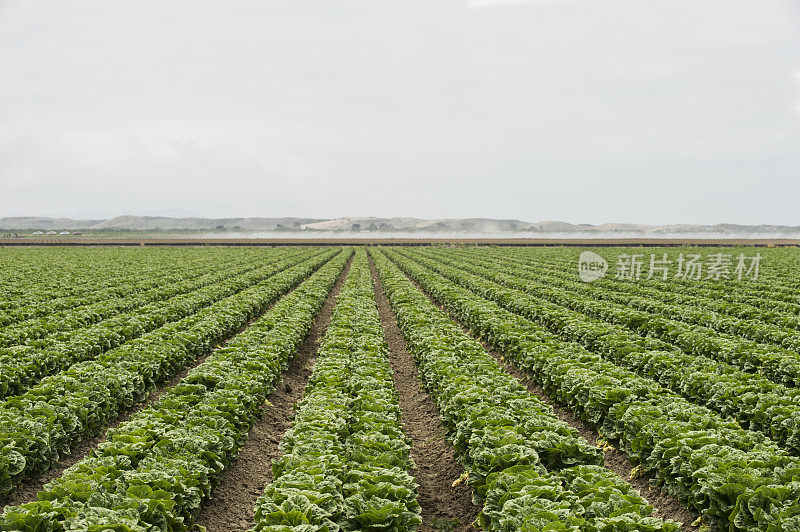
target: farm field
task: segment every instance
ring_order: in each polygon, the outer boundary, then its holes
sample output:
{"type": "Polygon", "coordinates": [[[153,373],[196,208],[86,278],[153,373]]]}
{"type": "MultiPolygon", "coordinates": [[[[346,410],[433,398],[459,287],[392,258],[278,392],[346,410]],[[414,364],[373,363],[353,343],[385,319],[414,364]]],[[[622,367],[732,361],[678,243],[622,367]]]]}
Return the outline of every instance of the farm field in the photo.
{"type": "Polygon", "coordinates": [[[600,248],[457,246],[303,246],[267,247],[0,247],[0,530],[39,531],[434,531],[556,531],[800,530],[800,250],[793,248],[600,248]]]}

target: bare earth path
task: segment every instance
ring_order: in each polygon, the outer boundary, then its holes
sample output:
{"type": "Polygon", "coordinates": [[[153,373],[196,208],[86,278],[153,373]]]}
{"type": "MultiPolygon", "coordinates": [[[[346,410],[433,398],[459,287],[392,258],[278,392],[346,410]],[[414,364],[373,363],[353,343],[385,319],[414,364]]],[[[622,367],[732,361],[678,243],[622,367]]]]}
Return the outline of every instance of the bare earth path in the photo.
{"type": "Polygon", "coordinates": [[[412,456],[417,466],[411,472],[418,484],[419,502],[422,508],[423,523],[418,530],[424,532],[437,530],[470,531],[477,530],[470,524],[476,519],[479,508],[472,503],[472,489],[462,482],[455,487],[451,486],[464,472],[451,447],[445,440],[444,432],[436,405],[422,387],[414,359],[407,350],[405,342],[387,298],[378,279],[376,270],[370,258],[377,301],[384,331],[390,350],[389,356],[402,414],[401,418],[406,434],[412,439],[412,456]]]}
{"type": "Polygon", "coordinates": [[[207,528],[208,532],[244,532],[254,525],[254,509],[257,498],[263,493],[265,485],[273,480],[271,467],[272,461],[280,456],[278,446],[284,434],[290,427],[295,415],[294,406],[303,396],[321,340],[328,328],[335,303],[352,262],[352,257],[342,272],[298,353],[284,373],[278,387],[267,399],[271,406],[264,405],[262,418],[256,421],[244,445],[208,501],[203,505],[195,523],[207,528]]]}

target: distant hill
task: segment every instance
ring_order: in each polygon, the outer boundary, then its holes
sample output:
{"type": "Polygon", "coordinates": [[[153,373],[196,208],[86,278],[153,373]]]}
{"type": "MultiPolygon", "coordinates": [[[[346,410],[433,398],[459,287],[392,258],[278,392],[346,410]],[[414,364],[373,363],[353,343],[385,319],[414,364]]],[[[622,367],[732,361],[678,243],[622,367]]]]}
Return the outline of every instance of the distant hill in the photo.
{"type": "Polygon", "coordinates": [[[386,230],[402,230],[416,232],[477,233],[514,233],[518,236],[557,235],[616,236],[662,236],[671,235],[737,237],[749,236],[760,237],[800,237],[800,226],[759,225],[753,226],[729,224],[703,225],[680,224],[674,225],[653,225],[614,223],[608,223],[599,225],[583,224],[574,224],[558,221],[527,222],[513,219],[468,218],[464,219],[377,218],[373,217],[345,217],[305,224],[300,227],[306,229],[334,231],[367,230],[377,231],[386,230]]]}
{"type": "Polygon", "coordinates": [[[323,221],[323,219],[307,218],[184,218],[138,216],[120,216],[105,220],[75,220],[63,218],[28,217],[10,217],[0,218],[0,228],[22,230],[26,229],[43,230],[59,229],[72,230],[114,229],[127,230],[177,230],[181,229],[210,230],[221,226],[226,229],[272,231],[281,228],[296,228],[302,225],[323,221]]]}
{"type": "Polygon", "coordinates": [[[223,229],[231,232],[288,231],[339,232],[435,233],[466,234],[497,234],[508,233],[517,236],[550,236],[555,235],[596,237],[663,236],[730,237],[800,237],[800,226],[719,224],[713,225],[650,225],[619,223],[609,223],[598,225],[569,223],[558,221],[527,222],[513,219],[470,218],[460,219],[444,219],[349,217],[331,219],[309,218],[185,218],[138,216],[121,216],[105,220],[34,217],[0,217],[0,230],[82,230],[86,231],[107,229],[145,231],[166,231],[185,230],[198,231],[223,229]]]}

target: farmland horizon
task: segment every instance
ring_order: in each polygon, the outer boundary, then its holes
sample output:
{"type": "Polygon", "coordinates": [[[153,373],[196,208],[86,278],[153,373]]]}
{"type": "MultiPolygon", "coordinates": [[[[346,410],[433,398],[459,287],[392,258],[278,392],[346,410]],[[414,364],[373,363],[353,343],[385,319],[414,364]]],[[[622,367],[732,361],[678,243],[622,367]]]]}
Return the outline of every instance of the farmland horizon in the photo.
{"type": "Polygon", "coordinates": [[[33,233],[72,231],[87,232],[97,236],[125,233],[144,234],[178,234],[203,238],[270,238],[301,234],[317,238],[334,237],[359,237],[385,235],[397,238],[441,237],[448,238],[468,236],[476,238],[487,238],[509,236],[516,238],[684,238],[800,238],[800,226],[766,224],[752,225],[721,223],[711,225],[701,224],[684,224],[654,225],[630,223],[573,223],[549,220],[533,222],[511,219],[479,218],[350,217],[328,218],[290,217],[236,217],[216,218],[124,215],[106,219],[85,219],[38,217],[0,217],[0,230],[33,233]]]}

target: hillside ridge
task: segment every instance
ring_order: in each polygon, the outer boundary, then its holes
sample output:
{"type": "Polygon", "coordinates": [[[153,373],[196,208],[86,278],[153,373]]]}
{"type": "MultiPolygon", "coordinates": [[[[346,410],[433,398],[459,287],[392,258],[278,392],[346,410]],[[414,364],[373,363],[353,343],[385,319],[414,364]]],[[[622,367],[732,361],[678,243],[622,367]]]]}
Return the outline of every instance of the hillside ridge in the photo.
{"type": "Polygon", "coordinates": [[[396,231],[466,233],[520,233],[610,235],[619,233],[657,235],[667,234],[772,235],[800,235],[800,226],[789,226],[764,224],[758,225],[746,225],[723,223],[712,225],[684,224],[658,225],[633,224],[629,223],[579,224],[550,220],[531,222],[512,219],[464,218],[427,219],[406,217],[342,217],[334,219],[290,217],[240,217],[218,218],[141,216],[124,215],[108,219],[81,219],[38,217],[0,217],[0,228],[7,230],[191,230],[266,231],[364,231],[391,232],[396,231]]]}

